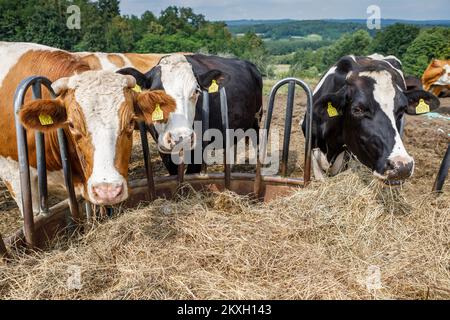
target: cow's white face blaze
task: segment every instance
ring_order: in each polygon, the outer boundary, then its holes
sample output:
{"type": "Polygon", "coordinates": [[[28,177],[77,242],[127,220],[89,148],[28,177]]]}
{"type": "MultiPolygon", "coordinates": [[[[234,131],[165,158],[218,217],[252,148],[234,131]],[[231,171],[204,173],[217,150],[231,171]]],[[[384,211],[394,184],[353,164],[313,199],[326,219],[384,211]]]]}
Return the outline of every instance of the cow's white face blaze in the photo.
{"type": "MultiPolygon", "coordinates": [[[[127,127],[131,127],[133,119],[127,117],[122,119],[121,108],[126,108],[126,102],[125,89],[128,85],[127,78],[123,76],[108,72],[87,72],[70,78],[67,84],[67,89],[73,90],[73,95],[86,124],[86,133],[90,138],[93,149],[92,160],[92,169],[87,180],[87,193],[92,202],[99,204],[112,204],[120,202],[128,197],[128,191],[126,178],[127,173],[118,168],[116,161],[117,157],[116,152],[128,152],[129,143],[118,146],[119,136],[124,133],[119,130],[124,127],[121,121],[128,121],[127,127]]],[[[77,135],[77,129],[73,128],[72,131],[77,135]]],[[[69,113],[68,121],[73,122],[69,113]]]]}
{"type": "Polygon", "coordinates": [[[400,167],[407,171],[404,175],[404,179],[409,177],[413,174],[414,166],[414,160],[408,153],[405,148],[400,134],[397,128],[396,109],[399,109],[396,105],[395,98],[397,93],[396,88],[391,75],[388,71],[375,71],[371,72],[363,72],[359,73],[359,77],[366,77],[374,80],[373,96],[378,105],[389,120],[389,130],[394,134],[394,144],[387,158],[387,164],[381,173],[375,169],[374,174],[380,178],[387,179],[398,174],[396,170],[400,167]]]}
{"type": "Polygon", "coordinates": [[[195,133],[192,128],[195,116],[195,112],[200,90],[191,65],[183,54],[175,54],[162,59],[159,65],[161,69],[161,80],[162,86],[167,94],[171,96],[176,102],[176,110],[170,116],[167,124],[156,124],[155,127],[159,134],[158,145],[160,151],[164,153],[170,153],[176,145],[182,144],[185,149],[189,150],[195,148],[196,138],[195,133]]]}

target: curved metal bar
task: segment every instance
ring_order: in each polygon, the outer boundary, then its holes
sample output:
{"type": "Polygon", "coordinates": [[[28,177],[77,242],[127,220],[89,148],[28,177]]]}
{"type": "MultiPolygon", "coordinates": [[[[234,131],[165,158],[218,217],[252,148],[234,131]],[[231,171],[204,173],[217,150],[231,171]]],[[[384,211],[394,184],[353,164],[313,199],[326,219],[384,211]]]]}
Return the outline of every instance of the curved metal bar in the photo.
{"type": "Polygon", "coordinates": [[[447,179],[449,168],[450,170],[450,144],[449,142],[447,150],[442,162],[436,179],[433,187],[433,191],[436,192],[442,192],[445,181],[447,179]]]}
{"type": "MultiPolygon", "coordinates": [[[[26,242],[31,247],[35,246],[34,233],[34,219],[33,212],[29,162],[28,157],[28,147],[26,131],[20,122],[18,114],[24,104],[25,96],[29,88],[33,86],[33,99],[38,99],[42,97],[41,85],[45,86],[53,98],[57,97],[51,86],[52,82],[47,78],[40,76],[33,76],[25,79],[20,83],[16,90],[14,100],[14,110],[17,140],[20,180],[22,199],[22,210],[24,217],[24,231],[26,242]]],[[[63,129],[58,129],[58,138],[67,191],[68,191],[71,210],[71,215],[75,220],[79,218],[79,214],[78,205],[72,181],[72,176],[67,153],[67,144],[63,129]]],[[[48,208],[48,202],[45,159],[45,142],[42,133],[36,133],[36,148],[38,168],[40,203],[44,213],[48,208]]]]}
{"type": "MultiPolygon", "coordinates": [[[[46,163],[45,146],[45,142],[44,133],[36,131],[35,134],[36,151],[37,163],[38,183],[40,212],[45,215],[47,215],[49,211],[48,200],[48,193],[47,176],[46,163]]],[[[32,96],[33,100],[42,98],[41,82],[37,81],[32,84],[32,96]]]]}
{"type": "Polygon", "coordinates": [[[269,98],[269,103],[263,132],[260,137],[260,143],[259,153],[257,157],[257,165],[254,192],[258,197],[261,191],[262,175],[262,169],[261,158],[265,156],[267,149],[268,134],[270,130],[276,96],[280,88],[289,83],[288,100],[285,125],[286,127],[283,145],[283,162],[282,173],[287,174],[287,168],[283,169],[283,163],[287,163],[288,152],[289,138],[292,121],[292,110],[290,110],[293,105],[293,99],[295,94],[293,86],[298,85],[304,90],[307,95],[306,126],[305,139],[305,151],[304,182],[305,186],[311,181],[311,153],[312,121],[313,95],[311,90],[305,82],[299,79],[293,78],[286,78],[275,84],[270,93],[269,98]]]}
{"type": "Polygon", "coordinates": [[[282,158],[281,165],[281,174],[283,177],[287,177],[288,161],[290,142],[292,123],[293,110],[294,106],[295,88],[295,81],[290,81],[288,85],[289,86],[288,91],[286,111],[285,124],[283,144],[282,158]]]}
{"type": "Polygon", "coordinates": [[[224,164],[225,184],[225,188],[229,190],[231,185],[231,166],[229,156],[231,149],[231,143],[229,135],[229,127],[228,108],[226,91],[223,86],[220,90],[220,101],[221,109],[222,121],[224,136],[224,164]]]}

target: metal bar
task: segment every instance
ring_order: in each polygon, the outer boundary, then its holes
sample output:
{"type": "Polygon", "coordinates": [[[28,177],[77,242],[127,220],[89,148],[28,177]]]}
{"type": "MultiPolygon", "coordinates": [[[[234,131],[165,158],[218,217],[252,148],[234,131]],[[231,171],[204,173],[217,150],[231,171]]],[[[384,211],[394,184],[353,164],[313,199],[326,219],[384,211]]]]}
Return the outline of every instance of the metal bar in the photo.
{"type": "Polygon", "coordinates": [[[177,180],[179,185],[183,184],[185,180],[185,168],[184,157],[184,153],[182,150],[179,155],[181,162],[178,166],[178,171],[177,180]]]}
{"type": "Polygon", "coordinates": [[[67,139],[63,129],[57,129],[57,135],[59,144],[61,159],[64,175],[65,184],[69,195],[69,203],[71,215],[66,217],[69,225],[73,222],[76,224],[80,222],[81,220],[78,203],[75,192],[73,182],[72,175],[72,171],[70,163],[68,156],[67,139]]]}
{"type": "Polygon", "coordinates": [[[257,197],[260,197],[262,189],[262,162],[263,162],[261,158],[265,159],[267,148],[268,135],[270,128],[273,114],[275,98],[278,91],[281,86],[286,83],[282,80],[275,85],[271,90],[269,97],[269,101],[267,113],[263,130],[260,135],[260,139],[258,148],[257,153],[257,157],[256,174],[255,179],[254,192],[257,197]]]}
{"type": "Polygon", "coordinates": [[[85,201],[85,206],[86,218],[89,222],[93,216],[93,212],[91,203],[89,201],[85,201]]]}
{"type": "Polygon", "coordinates": [[[433,191],[436,192],[442,192],[445,181],[447,179],[449,168],[450,170],[450,144],[449,142],[447,150],[442,162],[435,182],[433,187],[433,191]]]}
{"type": "Polygon", "coordinates": [[[144,157],[144,161],[146,176],[148,183],[148,191],[150,202],[156,199],[155,187],[153,173],[153,169],[151,159],[150,152],[147,135],[147,130],[146,126],[144,122],[139,122],[138,124],[140,133],[143,153],[144,157]]]}
{"type": "Polygon", "coordinates": [[[282,158],[281,165],[281,174],[283,177],[287,177],[288,165],[289,149],[292,124],[292,120],[294,103],[295,91],[295,87],[296,83],[290,80],[289,85],[286,110],[284,135],[283,144],[282,158]]]}
{"type": "Polygon", "coordinates": [[[313,110],[313,95],[311,90],[305,82],[301,81],[298,83],[303,89],[307,95],[307,109],[305,119],[306,123],[305,144],[305,149],[304,172],[304,183],[306,187],[311,181],[311,164],[312,142],[312,132],[313,110]]]}
{"type": "Polygon", "coordinates": [[[399,133],[401,138],[403,138],[405,124],[406,122],[406,117],[404,114],[401,120],[400,128],[399,133]]]}
{"type": "Polygon", "coordinates": [[[33,247],[35,246],[34,225],[34,220],[32,204],[31,184],[30,177],[30,171],[28,157],[28,149],[26,132],[19,120],[18,113],[23,105],[26,92],[33,81],[33,78],[27,78],[21,82],[15,92],[14,105],[15,122],[17,142],[19,167],[22,204],[22,210],[24,221],[24,230],[25,240],[28,246],[33,247]]]}
{"type": "Polygon", "coordinates": [[[8,257],[8,252],[5,244],[2,237],[1,232],[0,235],[0,258],[8,257]]]}
{"type": "MultiPolygon", "coordinates": [[[[37,164],[38,182],[40,213],[46,215],[49,213],[48,196],[47,171],[46,167],[45,144],[44,134],[42,132],[36,131],[35,134],[36,152],[37,164]]],[[[41,85],[40,81],[35,81],[32,86],[32,94],[33,100],[40,99],[42,98],[42,94],[41,85]]]]}
{"type": "Polygon", "coordinates": [[[229,125],[228,110],[227,97],[225,88],[220,88],[220,102],[221,108],[222,122],[224,134],[224,166],[225,184],[225,188],[229,190],[231,186],[231,166],[229,156],[229,152],[231,149],[231,143],[229,135],[229,125]]]}
{"type": "Polygon", "coordinates": [[[114,213],[114,209],[111,207],[106,207],[106,213],[108,217],[108,218],[112,218],[114,213]]]}
{"type": "Polygon", "coordinates": [[[210,107],[209,102],[209,95],[208,91],[204,90],[203,93],[202,115],[202,167],[201,171],[203,174],[207,174],[207,155],[203,153],[206,148],[208,143],[205,139],[205,134],[209,128],[210,107]]]}

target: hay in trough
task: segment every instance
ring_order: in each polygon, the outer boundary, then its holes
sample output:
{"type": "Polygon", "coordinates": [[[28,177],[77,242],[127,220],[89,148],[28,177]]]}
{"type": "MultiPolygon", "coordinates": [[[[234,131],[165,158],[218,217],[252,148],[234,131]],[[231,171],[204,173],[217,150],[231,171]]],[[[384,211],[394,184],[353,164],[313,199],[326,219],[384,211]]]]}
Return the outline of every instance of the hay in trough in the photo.
{"type": "Polygon", "coordinates": [[[310,187],[268,204],[254,203],[251,199],[230,193],[204,194],[192,192],[178,202],[158,200],[137,210],[125,212],[113,219],[96,225],[84,234],[69,240],[59,239],[50,251],[31,254],[15,254],[16,261],[0,267],[0,298],[7,299],[279,299],[450,299],[450,195],[446,193],[438,197],[430,193],[417,193],[414,186],[408,183],[401,189],[382,186],[367,172],[360,171],[348,171],[323,183],[315,183],[310,187]],[[73,284],[79,270],[81,278],[73,284]]]}

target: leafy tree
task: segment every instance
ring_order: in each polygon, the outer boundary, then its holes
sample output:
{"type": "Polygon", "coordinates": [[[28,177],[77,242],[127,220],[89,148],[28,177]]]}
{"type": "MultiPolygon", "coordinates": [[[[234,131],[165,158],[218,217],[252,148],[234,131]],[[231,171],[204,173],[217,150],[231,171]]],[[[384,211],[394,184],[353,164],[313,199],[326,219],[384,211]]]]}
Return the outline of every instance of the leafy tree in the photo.
{"type": "Polygon", "coordinates": [[[62,12],[58,10],[54,10],[54,5],[51,4],[45,1],[39,1],[39,5],[35,7],[33,14],[27,19],[27,23],[25,28],[23,31],[23,40],[29,42],[33,42],[56,47],[63,49],[71,49],[72,43],[78,40],[75,33],[66,27],[66,17],[62,15],[62,12]]]}
{"type": "Polygon", "coordinates": [[[132,50],[134,45],[134,41],[133,32],[132,28],[128,21],[120,16],[115,16],[112,20],[108,27],[105,37],[106,39],[107,51],[112,52],[128,52],[132,50]]]}
{"type": "Polygon", "coordinates": [[[343,56],[351,54],[354,55],[365,55],[369,54],[369,48],[371,44],[372,39],[368,32],[364,30],[359,30],[351,34],[344,34],[338,41],[327,49],[324,58],[324,64],[328,67],[335,63],[337,60],[343,56]]]}
{"type": "Polygon", "coordinates": [[[370,51],[374,53],[379,53],[385,55],[394,55],[400,59],[402,58],[408,48],[415,39],[419,33],[420,29],[419,27],[412,25],[400,24],[398,23],[387,27],[382,31],[377,33],[371,46],[370,51]]]}
{"type": "Polygon", "coordinates": [[[430,62],[432,58],[443,59],[450,59],[450,28],[444,28],[439,27],[435,28],[427,29],[422,30],[415,40],[411,44],[404,55],[403,62],[404,69],[406,73],[420,77],[430,62]]]}
{"type": "Polygon", "coordinates": [[[199,50],[203,45],[194,38],[186,37],[182,34],[162,35],[158,35],[147,33],[136,45],[136,49],[138,52],[145,53],[155,52],[162,53],[168,53],[184,51],[191,52],[195,52],[199,50]]]}
{"type": "Polygon", "coordinates": [[[99,0],[98,3],[98,8],[100,13],[106,20],[110,20],[114,18],[115,17],[120,15],[120,1],[118,0],[99,0]]]}

